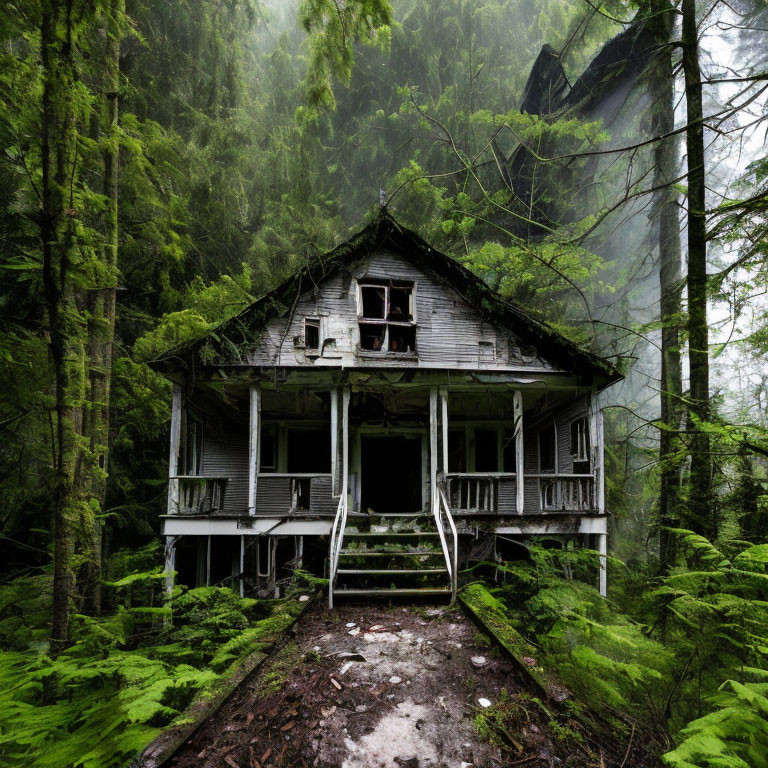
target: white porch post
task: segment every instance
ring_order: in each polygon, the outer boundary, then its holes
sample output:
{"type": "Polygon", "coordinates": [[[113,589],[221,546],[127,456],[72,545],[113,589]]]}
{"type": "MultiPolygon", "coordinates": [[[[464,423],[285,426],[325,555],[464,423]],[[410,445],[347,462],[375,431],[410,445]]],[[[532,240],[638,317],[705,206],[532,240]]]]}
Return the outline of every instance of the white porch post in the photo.
{"type": "MultiPolygon", "coordinates": [[[[607,520],[605,516],[604,452],[603,414],[598,401],[598,397],[594,395],[590,398],[589,419],[592,467],[594,478],[594,504],[599,515],[603,516],[602,521],[605,526],[603,530],[607,531],[607,520]]],[[[607,554],[608,548],[607,533],[597,534],[597,540],[599,556],[599,592],[604,598],[607,594],[607,554]]]]}
{"type": "Polygon", "coordinates": [[[176,550],[175,546],[179,536],[165,536],[165,566],[164,573],[165,579],[164,584],[166,596],[170,598],[173,591],[175,579],[175,562],[176,550]]]}
{"type": "Polygon", "coordinates": [[[342,392],[342,481],[341,492],[347,494],[349,491],[349,419],[350,387],[344,386],[342,392]]]}
{"type": "Polygon", "coordinates": [[[449,472],[449,456],[448,433],[448,393],[446,388],[441,388],[439,392],[441,408],[442,444],[442,472],[444,477],[449,472]]]}
{"type": "Polygon", "coordinates": [[[168,502],[167,511],[169,515],[178,513],[180,500],[178,475],[179,465],[179,454],[181,438],[181,429],[183,402],[183,391],[181,385],[173,384],[173,393],[171,423],[169,467],[168,502]]]}
{"type": "Polygon", "coordinates": [[[260,441],[261,419],[261,393],[259,388],[251,385],[250,390],[249,457],[249,482],[248,505],[248,513],[252,516],[256,515],[257,493],[257,484],[260,465],[260,441]]]}
{"type": "Polygon", "coordinates": [[[602,597],[607,597],[607,534],[598,534],[597,537],[598,541],[599,563],[599,592],[602,597]]]}
{"type": "Polygon", "coordinates": [[[513,409],[516,465],[515,469],[516,475],[516,512],[523,515],[525,502],[524,450],[523,419],[522,391],[516,390],[513,395],[513,409]]]}
{"type": "Polygon", "coordinates": [[[589,420],[589,425],[591,449],[591,458],[594,480],[595,508],[600,515],[605,514],[604,458],[603,413],[599,406],[598,399],[595,395],[590,399],[589,420]]]}
{"type": "Polygon", "coordinates": [[[438,450],[438,391],[437,387],[430,387],[429,409],[430,421],[430,477],[431,489],[432,509],[434,509],[437,488],[438,450]]]}
{"type": "Polygon", "coordinates": [[[330,419],[331,441],[331,461],[332,483],[332,495],[335,496],[340,493],[339,488],[338,459],[338,418],[339,404],[338,391],[334,389],[330,391],[330,419]]]}

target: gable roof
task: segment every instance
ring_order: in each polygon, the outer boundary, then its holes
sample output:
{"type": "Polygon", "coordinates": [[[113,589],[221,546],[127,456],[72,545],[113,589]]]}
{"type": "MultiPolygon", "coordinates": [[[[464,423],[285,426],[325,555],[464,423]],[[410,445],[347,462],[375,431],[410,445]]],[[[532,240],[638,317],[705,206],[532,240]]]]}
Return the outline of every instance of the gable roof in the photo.
{"type": "Polygon", "coordinates": [[[175,347],[149,363],[154,369],[166,374],[180,370],[191,371],[206,365],[221,367],[247,365],[246,356],[271,318],[291,315],[299,296],[318,285],[336,272],[347,268],[369,255],[384,249],[394,252],[407,261],[435,276],[442,283],[455,290],[488,322],[506,328],[517,336],[523,344],[530,344],[544,357],[568,371],[597,378],[603,386],[623,378],[617,369],[608,361],[572,342],[547,324],[513,303],[506,301],[480,278],[454,259],[436,250],[414,232],[400,225],[384,208],[358,233],[326,254],[314,258],[278,286],[201,338],[175,347]]]}

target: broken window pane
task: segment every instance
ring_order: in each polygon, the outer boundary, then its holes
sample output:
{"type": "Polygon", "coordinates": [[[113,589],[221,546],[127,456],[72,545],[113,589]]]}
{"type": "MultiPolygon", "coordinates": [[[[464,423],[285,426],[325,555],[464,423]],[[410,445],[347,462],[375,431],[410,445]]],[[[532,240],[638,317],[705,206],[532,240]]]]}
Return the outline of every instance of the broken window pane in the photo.
{"type": "Polygon", "coordinates": [[[315,320],[305,319],[305,332],[304,336],[305,340],[305,347],[309,350],[315,350],[319,348],[320,338],[319,321],[315,320]]]}
{"type": "Polygon", "coordinates": [[[375,319],[384,319],[386,306],[386,291],[385,287],[366,286],[361,287],[362,301],[362,314],[364,318],[375,319]]]}
{"type": "Polygon", "coordinates": [[[388,319],[398,321],[410,321],[412,317],[411,301],[412,293],[412,288],[392,287],[389,292],[390,296],[388,319]]]}
{"type": "Polygon", "coordinates": [[[389,325],[389,350],[403,354],[416,352],[416,330],[415,326],[409,326],[389,325]]]}
{"type": "Polygon", "coordinates": [[[377,324],[361,323],[359,327],[360,329],[360,342],[361,348],[366,350],[381,351],[384,347],[386,326],[383,324],[377,324]]]}
{"type": "Polygon", "coordinates": [[[571,422],[570,447],[570,453],[574,456],[576,461],[584,461],[588,460],[589,452],[589,437],[587,421],[586,417],[582,417],[571,422]]]}
{"type": "Polygon", "coordinates": [[[496,472],[499,470],[498,461],[498,431],[495,429],[475,429],[474,433],[475,437],[475,472],[496,472]]]}

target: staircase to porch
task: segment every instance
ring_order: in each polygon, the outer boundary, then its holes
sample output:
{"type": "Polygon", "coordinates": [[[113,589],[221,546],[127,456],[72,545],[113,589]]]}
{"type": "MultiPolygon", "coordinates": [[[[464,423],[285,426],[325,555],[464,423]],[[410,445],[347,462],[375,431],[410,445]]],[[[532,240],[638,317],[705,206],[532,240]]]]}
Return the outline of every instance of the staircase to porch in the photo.
{"type": "Polygon", "coordinates": [[[333,607],[334,596],[349,597],[447,597],[452,603],[457,592],[458,537],[442,482],[433,493],[432,513],[388,513],[348,516],[346,494],[342,494],[331,537],[330,557],[329,606],[333,607]]]}
{"type": "Polygon", "coordinates": [[[390,514],[358,516],[348,520],[344,533],[343,546],[340,550],[333,595],[346,597],[365,596],[451,596],[452,592],[450,574],[433,515],[420,513],[408,514],[390,514]]]}

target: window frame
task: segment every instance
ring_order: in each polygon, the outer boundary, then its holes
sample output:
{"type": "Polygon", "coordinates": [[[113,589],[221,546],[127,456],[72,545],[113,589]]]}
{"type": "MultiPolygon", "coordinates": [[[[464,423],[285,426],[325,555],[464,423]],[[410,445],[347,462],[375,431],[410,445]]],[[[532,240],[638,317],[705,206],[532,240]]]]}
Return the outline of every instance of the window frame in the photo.
{"type": "Polygon", "coordinates": [[[321,322],[319,317],[304,317],[304,344],[305,352],[310,354],[315,353],[319,354],[322,346],[321,322]],[[315,328],[317,332],[317,346],[309,346],[308,339],[307,328],[309,327],[315,328]]]}
{"type": "Polygon", "coordinates": [[[380,349],[370,349],[362,346],[362,334],[360,340],[359,347],[361,354],[386,355],[402,357],[418,357],[418,351],[416,305],[416,293],[417,285],[416,281],[380,281],[373,278],[368,278],[357,281],[358,328],[362,331],[362,325],[384,326],[383,340],[380,349]],[[384,290],[384,311],[382,317],[369,317],[364,314],[364,303],[363,292],[366,289],[384,290]],[[396,320],[390,319],[391,309],[391,293],[393,289],[397,291],[409,290],[409,318],[405,320],[396,320]],[[399,327],[413,332],[413,350],[409,352],[402,350],[390,350],[391,340],[390,329],[399,327]]]}

